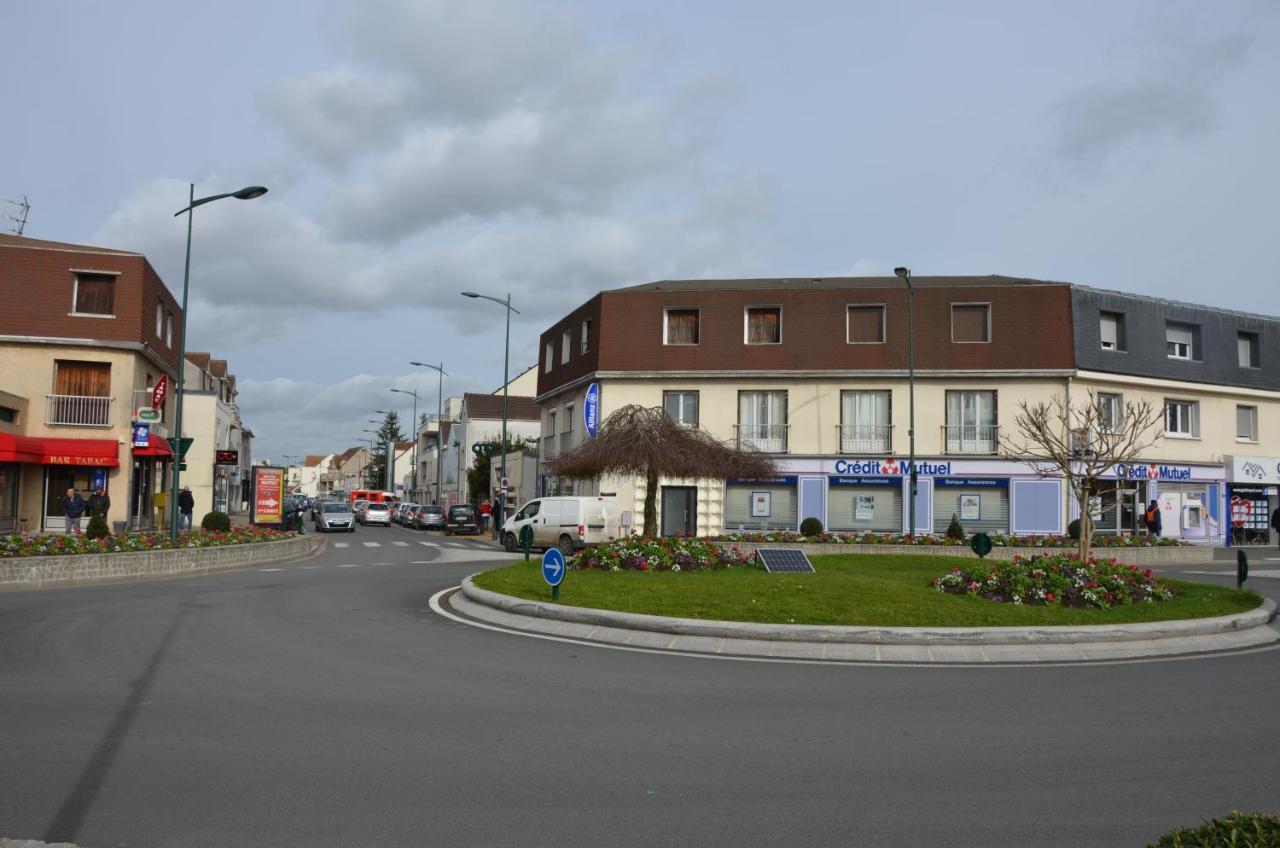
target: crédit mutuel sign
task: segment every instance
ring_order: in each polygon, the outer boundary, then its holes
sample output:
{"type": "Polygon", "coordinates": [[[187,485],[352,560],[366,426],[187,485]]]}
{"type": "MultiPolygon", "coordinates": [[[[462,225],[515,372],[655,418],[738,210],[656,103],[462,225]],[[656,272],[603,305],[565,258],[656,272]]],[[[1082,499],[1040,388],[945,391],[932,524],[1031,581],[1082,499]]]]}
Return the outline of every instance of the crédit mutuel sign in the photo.
{"type": "MultiPolygon", "coordinates": [[[[891,457],[884,460],[874,459],[836,460],[833,467],[834,473],[838,475],[901,476],[908,476],[911,472],[911,463],[907,461],[898,462],[891,457]]],[[[917,476],[949,476],[952,472],[952,462],[933,463],[926,461],[917,461],[916,466],[917,476]]]]}

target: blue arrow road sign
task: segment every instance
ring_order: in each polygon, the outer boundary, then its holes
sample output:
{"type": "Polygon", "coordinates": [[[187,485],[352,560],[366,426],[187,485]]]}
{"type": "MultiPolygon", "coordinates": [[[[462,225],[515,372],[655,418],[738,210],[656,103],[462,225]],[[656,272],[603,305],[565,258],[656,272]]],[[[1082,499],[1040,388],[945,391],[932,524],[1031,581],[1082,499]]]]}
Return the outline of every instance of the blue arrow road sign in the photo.
{"type": "Polygon", "coordinates": [[[558,586],[563,580],[566,568],[564,557],[560,550],[556,548],[550,548],[544,554],[542,561],[542,575],[549,586],[554,587],[558,586]]]}

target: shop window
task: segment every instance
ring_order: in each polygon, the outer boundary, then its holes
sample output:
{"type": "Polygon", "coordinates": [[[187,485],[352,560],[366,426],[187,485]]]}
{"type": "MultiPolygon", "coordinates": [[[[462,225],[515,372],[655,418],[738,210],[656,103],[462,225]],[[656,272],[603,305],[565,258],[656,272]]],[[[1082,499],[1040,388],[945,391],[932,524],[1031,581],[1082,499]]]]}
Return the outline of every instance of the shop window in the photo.
{"type": "Polygon", "coordinates": [[[1237,441],[1248,442],[1258,442],[1258,407],[1249,405],[1236,405],[1236,417],[1237,441]]]}
{"type": "Polygon", "coordinates": [[[1120,351],[1126,351],[1125,326],[1125,316],[1120,313],[1102,311],[1100,315],[1100,326],[1101,346],[1103,350],[1120,351]]]}
{"type": "Polygon", "coordinates": [[[673,391],[665,391],[663,395],[663,405],[666,412],[673,420],[685,426],[695,428],[699,425],[699,392],[673,391]]]}
{"type": "Polygon", "coordinates": [[[696,309],[680,308],[680,309],[664,309],[663,341],[664,345],[699,345],[700,331],[700,310],[696,309]]]}
{"type": "Polygon", "coordinates": [[[73,313],[81,315],[90,315],[113,316],[114,289],[115,281],[114,275],[82,273],[76,275],[73,313]]]}
{"type": "Polygon", "coordinates": [[[991,304],[968,304],[952,303],[952,341],[958,343],[988,343],[991,339],[991,304]]]}
{"type": "Polygon", "coordinates": [[[873,344],[885,342],[885,305],[850,305],[847,309],[847,342],[853,344],[873,344]]]}
{"type": "Polygon", "coordinates": [[[1166,322],[1166,349],[1168,358],[1180,360],[1199,360],[1200,356],[1198,339],[1199,333],[1199,328],[1193,325],[1173,322],[1166,322]]]}
{"type": "Polygon", "coordinates": [[[1259,334],[1247,332],[1238,332],[1237,337],[1238,359],[1239,368],[1260,368],[1259,334]]]}
{"type": "Polygon", "coordinates": [[[1198,403],[1193,401],[1165,399],[1165,435],[1188,438],[1199,436],[1198,421],[1198,403]]]}
{"type": "Polygon", "coordinates": [[[744,343],[749,344],[780,344],[782,340],[781,324],[782,320],[782,307],[747,307],[744,311],[744,343]]]}

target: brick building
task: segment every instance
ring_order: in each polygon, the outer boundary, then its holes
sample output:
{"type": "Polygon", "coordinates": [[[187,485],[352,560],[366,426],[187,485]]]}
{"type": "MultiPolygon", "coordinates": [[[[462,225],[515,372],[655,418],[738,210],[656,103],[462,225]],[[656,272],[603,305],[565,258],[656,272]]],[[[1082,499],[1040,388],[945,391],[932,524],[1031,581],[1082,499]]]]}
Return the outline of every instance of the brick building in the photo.
{"type": "Polygon", "coordinates": [[[112,499],[108,520],[141,528],[155,525],[155,496],[167,490],[166,474],[172,454],[166,442],[175,396],[181,316],[178,304],[144,256],[134,252],[0,235],[0,367],[0,531],[61,531],[66,527],[59,499],[69,487],[86,493],[101,485],[112,499]],[[149,406],[161,380],[168,390],[148,433],[142,435],[132,426],[135,409],[149,406]]]}
{"type": "MultiPolygon", "coordinates": [[[[914,278],[914,322],[916,388],[917,532],[943,532],[954,513],[970,531],[1029,533],[1063,532],[1074,511],[1061,480],[1041,478],[1028,464],[999,450],[1019,404],[1066,396],[1078,404],[1091,391],[1119,410],[1126,401],[1148,400],[1165,411],[1164,431],[1141,465],[1123,468],[1096,493],[1094,518],[1105,533],[1142,532],[1138,518],[1149,499],[1160,501],[1166,533],[1204,542],[1225,539],[1231,509],[1248,515],[1236,539],[1264,541],[1280,478],[1280,319],[1047,281],[991,276],[914,278]]],[[[907,292],[901,280],[891,277],[666,281],[601,292],[542,333],[537,400],[542,410],[543,460],[550,460],[584,439],[583,405],[589,386],[598,390],[600,420],[627,403],[664,407],[678,421],[777,456],[782,473],[774,481],[662,481],[659,502],[664,532],[714,533],[728,529],[795,529],[806,516],[818,517],[831,531],[904,531],[908,441],[907,292]]],[[[633,510],[643,496],[643,480],[570,481],[548,478],[544,492],[616,493],[624,510],[633,510]]]]}

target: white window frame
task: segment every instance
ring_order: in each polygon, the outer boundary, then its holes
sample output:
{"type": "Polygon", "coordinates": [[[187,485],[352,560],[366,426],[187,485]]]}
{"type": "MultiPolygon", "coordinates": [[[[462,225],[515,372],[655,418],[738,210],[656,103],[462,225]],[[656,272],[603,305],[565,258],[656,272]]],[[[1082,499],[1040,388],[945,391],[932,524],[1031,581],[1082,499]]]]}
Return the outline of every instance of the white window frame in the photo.
{"type": "Polygon", "coordinates": [[[155,334],[158,340],[163,340],[164,316],[165,313],[163,301],[157,301],[156,310],[156,323],[155,334]]]}
{"type": "Polygon", "coordinates": [[[692,306],[674,306],[663,308],[663,323],[662,327],[663,341],[663,345],[680,346],[696,346],[700,344],[701,340],[701,308],[692,306]],[[671,342],[668,337],[669,323],[669,313],[673,311],[680,312],[695,312],[697,315],[697,341],[693,342],[671,342]]]}
{"type": "Polygon", "coordinates": [[[956,344],[991,344],[993,336],[993,311],[991,302],[952,302],[950,315],[951,321],[950,329],[951,341],[956,344]],[[987,339],[984,341],[959,341],[955,339],[954,330],[954,309],[958,306],[962,307],[969,306],[986,306],[986,333],[987,339]]]}
{"type": "Polygon", "coordinates": [[[1248,331],[1237,331],[1237,355],[1239,367],[1254,370],[1259,370],[1261,366],[1260,345],[1261,340],[1259,333],[1248,331]],[[1248,354],[1248,361],[1240,361],[1242,352],[1248,354]],[[1248,346],[1245,350],[1241,349],[1241,342],[1247,342],[1248,346]],[[1255,358],[1254,354],[1257,354],[1256,359],[1258,364],[1254,364],[1255,358]]]}
{"type": "Polygon", "coordinates": [[[1100,408],[1111,410],[1111,421],[1099,420],[1099,425],[1104,428],[1103,432],[1116,433],[1123,427],[1124,415],[1124,403],[1122,394],[1114,392],[1097,392],[1096,401],[1100,408]]]}
{"type": "Polygon", "coordinates": [[[554,364],[554,342],[548,342],[545,347],[544,358],[544,373],[550,373],[554,364]]]}
{"type": "Polygon", "coordinates": [[[887,344],[887,303],[846,303],[846,344],[887,344]],[[871,309],[877,307],[880,311],[881,326],[880,330],[881,340],[876,342],[853,341],[851,337],[850,311],[854,309],[871,309]]]}
{"type": "Polygon", "coordinates": [[[784,316],[784,310],[781,304],[753,304],[743,307],[743,344],[753,346],[761,346],[782,345],[784,338],[783,330],[784,316]],[[778,340],[774,342],[749,342],[749,315],[751,310],[777,310],[778,316],[778,340]]]}
{"type": "Polygon", "coordinates": [[[699,427],[700,405],[700,392],[696,390],[663,390],[663,410],[675,421],[683,426],[694,428],[699,427]],[[682,399],[679,403],[679,416],[670,416],[670,412],[667,408],[667,396],[678,396],[682,399]],[[697,411],[692,422],[684,420],[687,409],[687,405],[683,399],[688,396],[693,396],[695,400],[694,405],[697,411]]]}
{"type": "Polygon", "coordinates": [[[589,339],[589,334],[592,321],[590,318],[584,318],[581,322],[580,332],[581,332],[579,349],[580,355],[584,355],[590,352],[589,339]]]}
{"type": "Polygon", "coordinates": [[[1101,346],[1102,350],[1121,353],[1127,352],[1123,342],[1125,325],[1125,314],[1107,310],[1099,310],[1099,323],[1101,346]],[[1109,321],[1113,324],[1113,338],[1109,347],[1103,329],[1109,321]]]}
{"type": "Polygon", "coordinates": [[[76,312],[76,305],[78,301],[78,289],[81,275],[104,276],[112,276],[118,279],[122,272],[118,271],[83,269],[69,269],[73,277],[73,294],[71,307],[68,316],[108,319],[116,319],[115,308],[116,303],[113,289],[112,314],[90,313],[76,312]]]}
{"type": "Polygon", "coordinates": [[[167,312],[165,330],[166,328],[165,339],[166,346],[172,349],[173,345],[173,326],[174,318],[172,310],[167,312]]]}
{"type": "MultiPolygon", "coordinates": [[[[1169,438],[1198,439],[1200,434],[1199,421],[1199,405],[1197,401],[1178,398],[1164,398],[1164,435],[1169,438]],[[1184,423],[1189,424],[1189,430],[1169,430],[1169,410],[1172,405],[1185,406],[1187,410],[1186,416],[1188,420],[1184,423]]],[[[1179,415],[1180,420],[1183,415],[1179,415]]]]}
{"type": "Polygon", "coordinates": [[[574,413],[576,406],[573,402],[563,406],[564,416],[564,433],[572,434],[574,431],[574,413]]]}
{"type": "Polygon", "coordinates": [[[570,328],[566,328],[562,330],[560,364],[568,364],[571,358],[572,338],[572,332],[570,328]]]}
{"type": "Polygon", "coordinates": [[[1249,404],[1236,404],[1236,441],[1243,443],[1257,443],[1259,440],[1259,411],[1258,406],[1249,404]],[[1251,434],[1243,435],[1240,432],[1239,419],[1241,410],[1250,410],[1251,414],[1251,434]]]}
{"type": "Polygon", "coordinates": [[[1194,361],[1196,353],[1195,346],[1195,329],[1194,325],[1173,321],[1166,321],[1166,358],[1182,361],[1194,361]],[[1169,337],[1176,332],[1180,333],[1185,330],[1188,339],[1185,343],[1169,337]],[[1185,344],[1185,356],[1178,352],[1178,348],[1185,344]],[[1174,346],[1174,350],[1170,350],[1170,345],[1174,346]]]}

